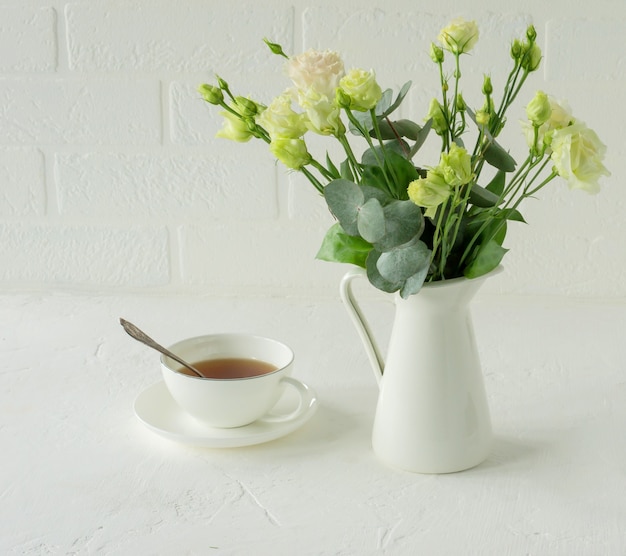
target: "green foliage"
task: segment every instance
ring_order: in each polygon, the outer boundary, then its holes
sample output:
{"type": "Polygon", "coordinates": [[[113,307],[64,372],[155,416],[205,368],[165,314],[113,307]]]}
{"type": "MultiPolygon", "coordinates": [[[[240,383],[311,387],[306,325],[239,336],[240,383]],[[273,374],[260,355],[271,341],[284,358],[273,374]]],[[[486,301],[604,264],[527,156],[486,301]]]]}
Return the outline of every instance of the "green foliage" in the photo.
{"type": "Polygon", "coordinates": [[[345,233],[338,222],[327,231],[321,246],[316,256],[317,259],[332,262],[353,264],[365,268],[368,255],[372,249],[372,245],[358,236],[352,236],[345,233]]]}
{"type": "MultiPolygon", "coordinates": [[[[403,298],[418,292],[424,282],[465,276],[472,279],[494,270],[508,250],[503,246],[509,222],[525,223],[519,208],[521,202],[535,193],[557,176],[556,163],[551,163],[550,148],[554,148],[554,138],[546,135],[576,124],[574,119],[550,122],[552,110],[544,93],[531,103],[529,155],[519,164],[497,140],[507,121],[506,112],[512,106],[529,74],[537,69],[542,57],[532,25],[523,39],[514,41],[510,51],[513,66],[499,95],[494,88],[491,76],[485,76],[481,90],[466,95],[461,89],[461,57],[471,50],[479,35],[475,22],[456,22],[439,33],[440,46],[431,45],[431,60],[438,66],[440,94],[415,121],[394,115],[407,97],[412,82],[405,83],[394,97],[392,89],[381,90],[373,73],[358,69],[345,73],[339,54],[329,51],[304,53],[296,57],[287,56],[279,44],[264,40],[271,52],[286,60],[297,95],[279,95],[268,106],[231,92],[228,83],[218,76],[216,85],[200,85],[203,100],[222,108],[226,123],[217,136],[243,142],[256,138],[266,142],[274,156],[291,169],[302,172],[323,197],[338,222],[329,229],[316,256],[322,260],[354,264],[365,268],[371,284],[386,292],[399,292],[403,298]],[[343,150],[344,160],[334,161],[328,152],[321,163],[309,152],[304,136],[311,132],[336,140],[343,150]],[[417,164],[414,160],[424,143],[435,133],[441,142],[440,159],[417,164]],[[466,100],[482,98],[473,109],[466,100]],[[494,175],[488,180],[481,175],[485,168],[494,175]],[[356,155],[351,140],[361,143],[356,155]],[[538,181],[544,170],[548,176],[538,181]],[[293,109],[294,98],[300,106],[293,109]]],[[[608,171],[594,159],[593,174],[608,171]]],[[[603,155],[602,144],[595,147],[603,155]]]]}

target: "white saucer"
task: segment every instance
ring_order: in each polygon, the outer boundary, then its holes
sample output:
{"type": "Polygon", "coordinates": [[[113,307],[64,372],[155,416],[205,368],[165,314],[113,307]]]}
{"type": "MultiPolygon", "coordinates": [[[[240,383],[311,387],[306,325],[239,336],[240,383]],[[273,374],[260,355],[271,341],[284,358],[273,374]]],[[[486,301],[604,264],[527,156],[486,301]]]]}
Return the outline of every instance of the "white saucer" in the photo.
{"type": "MultiPolygon", "coordinates": [[[[259,420],[246,426],[227,429],[214,428],[204,425],[183,411],[171,396],[164,382],[160,381],[145,390],[135,400],[134,409],[139,420],[155,433],[170,440],[202,447],[222,448],[247,446],[267,442],[284,436],[299,428],[311,418],[317,409],[318,402],[314,391],[307,384],[301,383],[308,394],[303,400],[301,410],[290,420],[278,422],[259,420]]],[[[297,394],[289,387],[274,409],[284,413],[297,406],[297,394]]]]}

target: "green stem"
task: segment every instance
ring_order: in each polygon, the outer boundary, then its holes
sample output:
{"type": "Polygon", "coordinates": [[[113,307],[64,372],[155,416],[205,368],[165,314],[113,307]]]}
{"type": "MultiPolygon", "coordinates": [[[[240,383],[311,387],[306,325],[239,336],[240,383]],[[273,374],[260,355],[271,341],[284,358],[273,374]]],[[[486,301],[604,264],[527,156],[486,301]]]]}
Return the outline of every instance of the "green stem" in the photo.
{"type": "Polygon", "coordinates": [[[457,115],[457,99],[460,79],[461,75],[460,68],[460,55],[457,53],[455,53],[455,75],[454,96],[452,100],[452,109],[450,126],[451,142],[453,142],[456,136],[455,131],[457,115]]]}
{"type": "MultiPolygon", "coordinates": [[[[384,160],[385,158],[385,151],[386,149],[382,137],[378,120],[374,109],[370,109],[370,114],[374,131],[380,147],[384,160]]],[[[386,165],[383,163],[381,166],[384,175],[387,182],[390,193],[396,191],[398,183],[398,178],[394,169],[393,164],[389,164],[389,170],[391,174],[392,183],[387,175],[386,165]]],[[[372,152],[376,153],[375,148],[372,152]]],[[[373,145],[371,145],[372,149],[373,145]]]]}
{"type": "Polygon", "coordinates": [[[353,174],[359,181],[362,174],[361,165],[357,160],[347,139],[345,135],[338,135],[337,138],[339,142],[342,146],[346,154],[353,174]]]}
{"type": "Polygon", "coordinates": [[[324,191],[324,188],[317,178],[305,167],[303,166],[300,170],[307,178],[310,182],[317,190],[317,191],[323,195],[324,191]]]}
{"type": "Polygon", "coordinates": [[[438,63],[439,66],[440,80],[442,92],[442,101],[443,112],[446,122],[448,128],[445,133],[442,134],[442,139],[443,143],[442,148],[442,152],[449,150],[450,141],[449,137],[450,131],[450,122],[448,116],[448,97],[447,95],[448,85],[443,72],[443,62],[438,63]]]}
{"type": "MultiPolygon", "coordinates": [[[[460,266],[467,259],[477,241],[485,230],[494,220],[496,211],[499,212],[516,210],[523,200],[531,196],[544,186],[556,176],[555,171],[538,186],[531,190],[528,189],[545,168],[549,161],[549,159],[544,160],[541,158],[534,160],[530,155],[524,163],[506,190],[500,197],[498,204],[490,209],[487,214],[484,221],[472,238],[466,247],[460,260],[460,266]],[[530,180],[527,181],[528,176],[532,170],[538,166],[542,162],[543,162],[530,180]],[[511,196],[501,208],[499,205],[507,196],[511,196]],[[519,190],[523,190],[516,200],[519,190]]],[[[497,225],[488,238],[486,238],[485,243],[489,241],[496,236],[506,219],[501,219],[502,221],[497,225]]]]}
{"type": "Polygon", "coordinates": [[[330,171],[315,159],[311,159],[311,160],[310,164],[318,170],[323,177],[329,181],[333,181],[334,177],[330,171]]]}

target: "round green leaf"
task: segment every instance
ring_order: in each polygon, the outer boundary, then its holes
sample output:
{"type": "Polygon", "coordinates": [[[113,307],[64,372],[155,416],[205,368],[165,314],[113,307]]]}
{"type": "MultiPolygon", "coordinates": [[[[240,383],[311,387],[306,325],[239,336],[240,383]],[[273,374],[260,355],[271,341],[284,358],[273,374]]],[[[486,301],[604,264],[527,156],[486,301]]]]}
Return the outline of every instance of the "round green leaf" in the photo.
{"type": "Polygon", "coordinates": [[[371,243],[378,241],[385,233],[385,219],[383,207],[377,198],[371,198],[360,207],[358,212],[357,221],[358,232],[362,238],[371,243]]]}

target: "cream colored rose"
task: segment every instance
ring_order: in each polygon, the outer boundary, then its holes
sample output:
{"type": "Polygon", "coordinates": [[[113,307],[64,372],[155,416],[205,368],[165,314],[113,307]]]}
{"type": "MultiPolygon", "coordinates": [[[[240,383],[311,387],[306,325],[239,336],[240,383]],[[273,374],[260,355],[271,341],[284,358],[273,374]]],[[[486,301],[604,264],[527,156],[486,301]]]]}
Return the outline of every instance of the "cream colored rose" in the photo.
{"type": "Polygon", "coordinates": [[[328,97],[317,92],[312,87],[304,94],[299,94],[299,105],[306,111],[307,119],[305,122],[306,127],[316,133],[323,135],[333,135],[337,136],[345,133],[345,127],[341,121],[340,116],[340,108],[334,101],[334,97],[328,97]]]}
{"type": "Polygon", "coordinates": [[[295,57],[290,58],[286,64],[286,72],[300,93],[312,89],[318,93],[332,99],[335,95],[335,91],[345,73],[343,62],[337,52],[327,50],[323,52],[311,49],[295,57]]]}
{"type": "Polygon", "coordinates": [[[350,100],[350,109],[361,111],[368,111],[376,106],[382,95],[382,91],[375,78],[374,70],[367,71],[360,69],[353,69],[339,81],[339,87],[342,91],[350,100]]]}
{"type": "Polygon", "coordinates": [[[449,185],[455,187],[469,183],[472,180],[471,157],[468,152],[463,148],[452,142],[449,152],[442,153],[439,166],[441,174],[449,185]]]}
{"type": "Polygon", "coordinates": [[[426,208],[425,215],[431,218],[435,216],[438,205],[439,206],[448,199],[451,193],[451,187],[437,169],[432,169],[427,172],[427,177],[418,179],[413,181],[409,184],[407,192],[410,200],[418,206],[426,208]]]}
{"type": "Polygon", "coordinates": [[[479,37],[479,31],[475,21],[468,22],[461,18],[457,18],[444,28],[440,32],[438,36],[439,41],[445,49],[455,54],[460,54],[469,52],[476,43],[479,37]]]}
{"type": "Polygon", "coordinates": [[[295,139],[300,137],[307,131],[306,120],[306,116],[301,113],[296,113],[292,108],[292,101],[290,93],[285,93],[275,98],[263,112],[257,117],[256,122],[266,130],[272,139],[281,137],[295,139]]]}
{"type": "Polygon", "coordinates": [[[305,142],[301,139],[279,138],[271,141],[270,146],[270,150],[274,156],[290,169],[299,170],[311,161],[311,156],[308,151],[305,142]]]}
{"type": "Polygon", "coordinates": [[[550,117],[552,113],[552,108],[548,96],[542,91],[538,91],[535,96],[526,107],[526,114],[531,123],[537,126],[544,124],[550,117]]]}
{"type": "Polygon", "coordinates": [[[552,152],[551,156],[554,166],[560,177],[566,180],[570,189],[581,189],[591,193],[596,193],[600,189],[598,181],[601,176],[609,176],[610,172],[606,168],[603,163],[606,147],[599,139],[596,133],[581,122],[577,122],[569,126],[554,131],[551,144],[552,152]]]}
{"type": "Polygon", "coordinates": [[[220,115],[224,116],[224,120],[223,127],[216,133],[216,137],[228,139],[240,142],[246,142],[250,140],[253,135],[246,121],[241,117],[226,111],[221,111],[220,115]]]}
{"type": "MultiPolygon", "coordinates": [[[[548,96],[548,100],[550,108],[550,114],[547,120],[538,128],[537,135],[537,147],[541,148],[544,145],[548,150],[555,130],[564,128],[575,122],[570,109],[567,103],[561,101],[557,102],[553,97],[548,96]]],[[[535,136],[534,126],[529,122],[522,122],[522,128],[524,133],[529,147],[534,148],[535,136]]]]}

